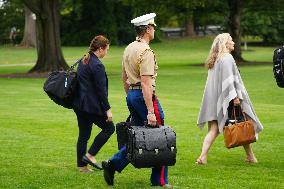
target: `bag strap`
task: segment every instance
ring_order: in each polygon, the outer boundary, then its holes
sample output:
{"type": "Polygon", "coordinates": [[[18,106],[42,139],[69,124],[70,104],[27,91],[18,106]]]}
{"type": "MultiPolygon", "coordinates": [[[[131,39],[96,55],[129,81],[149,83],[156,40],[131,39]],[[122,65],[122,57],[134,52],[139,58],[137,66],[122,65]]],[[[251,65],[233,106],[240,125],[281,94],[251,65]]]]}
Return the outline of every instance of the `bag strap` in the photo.
{"type": "Polygon", "coordinates": [[[243,111],[241,111],[243,115],[245,121],[248,121],[246,115],[243,111]]]}
{"type": "Polygon", "coordinates": [[[236,116],[235,107],[239,107],[239,115],[240,113],[241,112],[244,118],[244,121],[247,121],[246,115],[245,114],[242,110],[241,105],[237,105],[239,106],[234,106],[233,109],[233,114],[236,124],[237,122],[236,116]]]}
{"type": "Polygon", "coordinates": [[[235,121],[236,124],[237,120],[236,119],[235,106],[233,106],[233,112],[232,110],[233,117],[235,121]]]}
{"type": "Polygon", "coordinates": [[[131,114],[127,117],[126,122],[130,122],[131,116],[131,114]]]}
{"type": "Polygon", "coordinates": [[[72,65],[71,65],[70,69],[67,70],[69,71],[73,71],[74,69],[79,63],[82,59],[81,57],[80,59],[79,59],[72,65]]]}

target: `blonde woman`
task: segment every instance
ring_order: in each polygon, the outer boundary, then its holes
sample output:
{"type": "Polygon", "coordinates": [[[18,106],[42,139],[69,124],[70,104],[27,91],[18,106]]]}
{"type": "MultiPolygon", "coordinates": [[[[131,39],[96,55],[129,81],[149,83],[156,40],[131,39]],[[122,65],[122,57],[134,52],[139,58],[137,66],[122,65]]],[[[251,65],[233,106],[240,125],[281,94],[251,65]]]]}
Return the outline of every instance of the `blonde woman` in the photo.
{"type": "MultiPolygon", "coordinates": [[[[243,111],[253,120],[255,129],[257,135],[263,128],[255,113],[248,95],[235,62],[230,52],[234,50],[234,43],[229,33],[221,33],[214,40],[208,57],[206,62],[206,66],[208,69],[208,74],[204,92],[200,110],[197,124],[202,129],[208,121],[208,133],[204,139],[201,154],[196,161],[197,164],[206,164],[208,152],[214,141],[219,134],[219,133],[223,133],[223,129],[228,115],[228,108],[230,103],[236,105],[241,105],[243,111]]],[[[250,144],[243,146],[246,153],[246,161],[252,163],[257,163],[257,160],[253,152],[250,144]]]]}

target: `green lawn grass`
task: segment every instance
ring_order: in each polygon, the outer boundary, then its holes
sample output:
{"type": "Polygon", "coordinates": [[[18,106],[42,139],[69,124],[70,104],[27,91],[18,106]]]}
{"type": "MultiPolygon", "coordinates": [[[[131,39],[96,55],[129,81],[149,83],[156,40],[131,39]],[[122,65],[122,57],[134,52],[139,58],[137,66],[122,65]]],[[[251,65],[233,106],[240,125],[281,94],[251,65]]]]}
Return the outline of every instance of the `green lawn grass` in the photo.
{"type": "MultiPolygon", "coordinates": [[[[253,165],[244,163],[245,154],[243,148],[225,149],[223,142],[223,136],[219,136],[211,149],[206,167],[193,164],[200,153],[202,142],[207,130],[200,131],[196,125],[196,121],[202,96],[207,73],[203,67],[192,65],[204,63],[213,38],[202,39],[172,40],[151,45],[155,51],[159,65],[157,94],[159,97],[165,113],[165,123],[172,126],[176,130],[178,151],[176,165],[169,168],[169,181],[179,188],[284,188],[284,152],[283,148],[284,132],[284,91],[276,86],[272,73],[272,65],[240,66],[242,77],[255,109],[264,127],[264,131],[260,133],[258,142],[253,145],[254,151],[260,163],[253,165]]],[[[0,188],[93,188],[108,188],[103,179],[103,171],[96,171],[92,174],[80,174],[76,167],[76,141],[78,132],[75,114],[71,111],[56,105],[49,99],[42,89],[44,79],[29,79],[0,78],[0,188]]],[[[112,47],[104,61],[109,77],[109,96],[115,122],[124,121],[128,115],[123,88],[120,80],[121,58],[124,47],[112,47]]],[[[36,59],[35,49],[26,49],[7,47],[0,47],[0,74],[28,71],[36,59]],[[23,64],[15,66],[1,66],[4,64],[23,64]]],[[[120,174],[116,174],[114,188],[150,188],[149,181],[150,169],[134,169],[131,164],[120,174]]],[[[250,51],[243,52],[244,57],[248,60],[253,61],[270,62],[272,56],[273,48],[257,47],[249,47],[250,51]]],[[[109,158],[117,151],[116,137],[115,133],[96,157],[99,162],[109,158]]],[[[64,55],[69,64],[80,57],[87,49],[83,47],[63,47],[64,55]]],[[[94,127],[90,142],[99,131],[98,127],[94,127]]]]}

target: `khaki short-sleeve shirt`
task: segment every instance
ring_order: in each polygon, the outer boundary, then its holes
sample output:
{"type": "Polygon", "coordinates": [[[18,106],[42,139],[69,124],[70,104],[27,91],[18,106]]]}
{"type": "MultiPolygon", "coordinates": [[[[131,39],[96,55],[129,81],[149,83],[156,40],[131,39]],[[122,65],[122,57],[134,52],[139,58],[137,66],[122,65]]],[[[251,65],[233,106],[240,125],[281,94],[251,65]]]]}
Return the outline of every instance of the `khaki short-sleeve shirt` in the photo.
{"type": "Polygon", "coordinates": [[[155,80],[157,75],[157,71],[158,67],[156,61],[154,52],[152,51],[147,43],[138,41],[133,42],[127,46],[124,52],[122,64],[123,64],[127,77],[127,83],[134,85],[136,84],[140,84],[141,82],[141,76],[152,76],[152,82],[153,90],[155,87],[155,80]]]}

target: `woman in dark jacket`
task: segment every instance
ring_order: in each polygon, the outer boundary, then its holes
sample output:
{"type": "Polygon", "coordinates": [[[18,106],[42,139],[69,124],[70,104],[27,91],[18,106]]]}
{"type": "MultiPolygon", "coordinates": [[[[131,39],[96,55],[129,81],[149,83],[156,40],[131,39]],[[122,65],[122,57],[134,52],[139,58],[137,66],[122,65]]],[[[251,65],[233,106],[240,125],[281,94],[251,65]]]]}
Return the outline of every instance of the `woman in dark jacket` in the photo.
{"type": "Polygon", "coordinates": [[[89,164],[98,169],[102,169],[100,165],[96,162],[95,156],[114,132],[114,125],[112,121],[112,114],[110,105],[108,101],[108,80],[104,65],[102,63],[99,59],[103,58],[106,55],[109,48],[109,40],[101,35],[94,38],[91,43],[88,52],[79,63],[77,73],[77,77],[79,85],[76,97],[74,101],[74,111],[77,116],[79,130],[79,134],[77,144],[77,165],[81,172],[89,172],[93,171],[86,166],[89,164]],[[90,148],[87,153],[87,143],[90,137],[93,123],[102,129],[100,133],[95,138],[90,148]]]}

